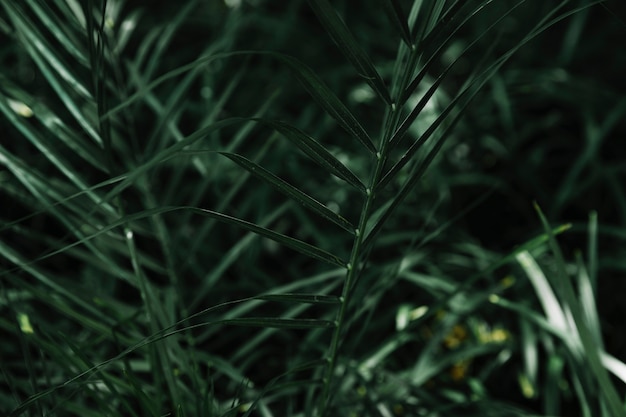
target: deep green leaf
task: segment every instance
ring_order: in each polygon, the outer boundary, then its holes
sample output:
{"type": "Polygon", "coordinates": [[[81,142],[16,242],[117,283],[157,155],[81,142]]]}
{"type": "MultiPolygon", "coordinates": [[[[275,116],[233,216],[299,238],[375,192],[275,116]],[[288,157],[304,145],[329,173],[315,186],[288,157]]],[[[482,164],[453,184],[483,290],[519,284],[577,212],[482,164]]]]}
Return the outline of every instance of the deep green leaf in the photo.
{"type": "MultiPolygon", "coordinates": [[[[419,72],[407,87],[400,97],[399,103],[404,104],[411,94],[413,94],[424,78],[432,69],[432,65],[439,62],[441,54],[446,47],[449,47],[449,43],[468,21],[477,14],[485,6],[494,0],[487,0],[477,7],[460,22],[453,25],[454,29],[450,33],[445,40],[438,42],[437,46],[435,51],[431,53],[419,72]]],[[[456,58],[444,69],[443,73],[447,73],[460,60],[464,57],[466,53],[480,41],[483,37],[488,35],[494,27],[502,21],[526,0],[521,0],[507,11],[507,12],[500,16],[471,41],[456,58]]],[[[456,8],[451,8],[446,12],[446,16],[437,24],[437,28],[447,27],[446,20],[452,18],[452,15],[458,11],[456,8]]],[[[431,33],[428,37],[430,38],[435,33],[431,33]]],[[[456,5],[462,2],[458,1],[456,5]]],[[[442,78],[439,75],[438,79],[442,78]]]]}
{"type": "Polygon", "coordinates": [[[282,122],[259,119],[259,122],[269,125],[280,133],[300,149],[315,162],[327,171],[350,184],[365,194],[366,188],[359,178],[336,158],[317,141],[298,129],[288,124],[282,122]]]}
{"type": "MultiPolygon", "coordinates": [[[[444,41],[439,40],[439,36],[443,31],[453,27],[453,33],[461,27],[462,23],[456,22],[455,19],[460,10],[463,5],[468,3],[464,0],[457,0],[452,4],[447,6],[447,10],[439,17],[438,13],[442,11],[443,1],[435,2],[419,2],[420,8],[418,12],[411,14],[416,17],[408,22],[411,29],[411,37],[413,42],[417,44],[417,52],[423,51],[426,46],[430,45],[431,41],[437,39],[437,44],[445,44],[449,38],[444,41]],[[426,11],[427,6],[431,6],[430,10],[426,11]],[[439,11],[433,10],[435,5],[439,11]]],[[[484,6],[475,6],[473,10],[477,11],[484,6]]],[[[417,1],[414,6],[418,4],[417,1]]]]}
{"type": "Polygon", "coordinates": [[[209,210],[190,207],[185,208],[195,212],[215,219],[222,222],[238,226],[280,243],[292,249],[316,259],[340,266],[346,266],[346,263],[337,256],[304,242],[257,225],[243,220],[220,213],[209,210]]]}
{"type": "Polygon", "coordinates": [[[290,303],[324,304],[338,304],[341,302],[339,297],[320,294],[304,294],[286,293],[284,294],[272,294],[262,295],[254,298],[262,300],[275,301],[290,303]]]}
{"type": "Polygon", "coordinates": [[[351,233],[354,233],[354,228],[346,219],[332,211],[319,202],[275,175],[259,165],[242,156],[233,153],[223,152],[218,152],[227,157],[245,169],[253,175],[263,180],[282,193],[334,223],[351,233]]]}
{"type": "Polygon", "coordinates": [[[330,328],[335,327],[335,323],[327,320],[311,319],[292,319],[265,317],[240,318],[218,321],[222,324],[251,327],[272,328],[305,329],[314,328],[330,328]]]}
{"type": "Polygon", "coordinates": [[[408,26],[408,20],[398,0],[380,0],[381,5],[383,6],[388,16],[391,21],[396,27],[406,45],[410,47],[412,44],[410,30],[408,26]]]}
{"type": "Polygon", "coordinates": [[[338,122],[341,127],[358,140],[372,153],[376,153],[376,148],[371,139],[363,127],[339,99],[331,89],[321,80],[313,70],[298,60],[287,55],[268,52],[266,54],[280,60],[291,68],[294,74],[309,93],[322,108],[338,122]]]}
{"type": "MultiPolygon", "coordinates": [[[[242,254],[258,237],[256,233],[250,232],[238,239],[226,252],[222,254],[219,261],[214,264],[210,271],[204,277],[201,284],[196,287],[195,295],[194,299],[189,306],[190,310],[194,310],[205,301],[207,296],[213,289],[215,285],[229,268],[236,264],[240,261],[242,254]]],[[[258,226],[267,227],[272,223],[281,218],[290,207],[290,201],[286,203],[274,208],[271,212],[257,221],[258,226]]],[[[210,234],[203,233],[199,245],[203,244],[206,239],[210,238],[210,234]]],[[[209,224],[209,230],[212,229],[209,224]]],[[[205,227],[200,230],[204,231],[205,227]]]]}
{"type": "Polygon", "coordinates": [[[350,61],[357,70],[360,76],[364,77],[370,85],[386,103],[391,105],[392,101],[386,86],[370,59],[354,38],[347,27],[327,0],[309,0],[310,6],[314,11],[329,34],[342,52],[350,61]]]}

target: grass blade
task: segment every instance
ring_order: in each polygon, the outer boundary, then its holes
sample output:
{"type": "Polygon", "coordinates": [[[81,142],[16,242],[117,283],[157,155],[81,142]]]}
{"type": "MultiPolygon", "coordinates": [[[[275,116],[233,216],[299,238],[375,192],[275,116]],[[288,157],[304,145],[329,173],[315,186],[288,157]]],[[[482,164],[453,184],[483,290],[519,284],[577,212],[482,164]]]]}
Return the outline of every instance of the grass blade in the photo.
{"type": "Polygon", "coordinates": [[[357,70],[360,76],[364,77],[369,84],[387,104],[391,105],[392,101],[387,88],[384,82],[369,58],[354,38],[347,27],[327,0],[309,0],[309,4],[318,17],[321,22],[341,51],[350,61],[357,70]]]}
{"type": "Polygon", "coordinates": [[[559,246],[546,218],[543,213],[538,204],[535,203],[535,209],[548,236],[551,249],[556,259],[558,287],[556,288],[560,290],[560,296],[564,302],[570,309],[584,349],[586,360],[599,385],[600,390],[605,400],[611,415],[617,417],[622,417],[626,416],[626,411],[614,386],[601,360],[599,347],[595,344],[593,335],[589,328],[589,323],[586,322],[582,309],[579,302],[576,297],[571,281],[567,274],[565,262],[559,246]]]}
{"type": "Polygon", "coordinates": [[[96,128],[91,120],[95,118],[93,96],[75,74],[75,70],[63,61],[60,53],[55,53],[56,49],[50,44],[45,36],[40,32],[35,24],[27,18],[27,14],[18,8],[17,3],[2,3],[15,27],[17,36],[26,51],[36,64],[50,85],[55,91],[66,107],[78,122],[98,144],[102,144],[102,140],[96,128]]]}
{"type": "Polygon", "coordinates": [[[233,161],[256,177],[261,179],[279,191],[328,220],[336,224],[351,233],[354,233],[354,226],[344,218],[329,209],[324,205],[257,164],[240,155],[226,152],[218,152],[233,161]]]}
{"type": "MultiPolygon", "coordinates": [[[[516,254],[516,259],[530,280],[533,286],[549,322],[562,332],[566,333],[568,329],[567,319],[564,311],[546,276],[530,253],[527,250],[516,254]]],[[[574,337],[567,340],[570,347],[575,348],[577,335],[573,335],[574,337]]]]}

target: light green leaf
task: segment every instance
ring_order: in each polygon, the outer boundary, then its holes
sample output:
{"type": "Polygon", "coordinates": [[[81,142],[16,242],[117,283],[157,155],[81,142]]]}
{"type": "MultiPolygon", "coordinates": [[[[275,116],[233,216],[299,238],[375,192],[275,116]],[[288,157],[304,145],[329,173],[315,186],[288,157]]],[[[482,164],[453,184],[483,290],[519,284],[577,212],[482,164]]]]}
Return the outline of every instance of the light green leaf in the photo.
{"type": "Polygon", "coordinates": [[[88,61],[84,50],[80,47],[84,47],[75,35],[77,31],[73,30],[67,23],[57,17],[54,12],[46,2],[37,2],[31,0],[27,2],[29,6],[41,21],[41,27],[47,28],[49,33],[58,40],[60,45],[68,51],[81,65],[88,66],[88,61]]]}
{"type": "MultiPolygon", "coordinates": [[[[568,326],[566,315],[563,309],[547,278],[531,254],[527,251],[522,251],[516,255],[516,259],[529,278],[533,286],[549,322],[562,332],[567,332],[568,326]]],[[[578,335],[573,335],[572,341],[578,339],[578,335]]],[[[574,344],[573,349],[578,348],[574,344]]]]}
{"type": "Polygon", "coordinates": [[[560,248],[545,216],[537,203],[535,203],[535,209],[549,238],[549,244],[556,259],[557,273],[555,278],[556,282],[555,287],[564,304],[568,306],[572,314],[575,326],[579,333],[587,362],[599,386],[599,390],[606,401],[606,404],[612,416],[626,417],[626,411],[623,406],[622,402],[601,360],[600,355],[601,350],[594,341],[593,335],[589,328],[588,324],[585,320],[583,311],[579,301],[576,297],[574,289],[567,273],[564,259],[560,248]]]}

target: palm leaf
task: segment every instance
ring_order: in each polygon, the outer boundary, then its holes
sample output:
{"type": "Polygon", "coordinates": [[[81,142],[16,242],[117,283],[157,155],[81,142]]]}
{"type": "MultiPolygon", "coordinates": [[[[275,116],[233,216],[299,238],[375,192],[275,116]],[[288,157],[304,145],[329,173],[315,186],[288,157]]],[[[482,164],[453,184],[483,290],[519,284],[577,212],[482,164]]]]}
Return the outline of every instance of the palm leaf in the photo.
{"type": "Polygon", "coordinates": [[[392,101],[387,88],[384,82],[371,61],[340,18],[327,0],[309,0],[309,4],[318,17],[325,28],[344,55],[347,57],[356,69],[359,75],[365,78],[370,85],[387,104],[391,105],[392,101]]]}
{"type": "Polygon", "coordinates": [[[351,233],[354,233],[354,228],[346,219],[332,211],[319,202],[275,175],[259,165],[249,160],[242,156],[233,153],[221,152],[220,153],[233,161],[256,177],[261,179],[282,193],[328,220],[334,223],[351,233]]]}

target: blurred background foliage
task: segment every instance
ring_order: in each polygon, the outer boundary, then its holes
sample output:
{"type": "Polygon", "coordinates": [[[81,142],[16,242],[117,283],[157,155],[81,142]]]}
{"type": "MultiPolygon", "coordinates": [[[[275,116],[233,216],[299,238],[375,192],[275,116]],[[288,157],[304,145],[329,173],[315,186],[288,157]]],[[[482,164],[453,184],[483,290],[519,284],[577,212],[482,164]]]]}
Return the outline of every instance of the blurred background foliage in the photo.
{"type": "MultiPolygon", "coordinates": [[[[361,277],[352,313],[354,322],[345,342],[347,376],[345,384],[358,387],[339,402],[354,405],[351,415],[370,414],[372,401],[388,397],[393,415],[420,415],[422,409],[402,400],[416,395],[444,415],[481,415],[498,402],[496,415],[508,415],[505,403],[540,412],[546,411],[547,382],[544,394],[524,392],[524,346],[533,331],[517,313],[486,302],[489,293],[500,292],[532,309],[540,310],[533,289],[516,266],[502,266],[476,281],[456,313],[440,312],[424,320],[409,341],[398,335],[402,320],[417,320],[420,306],[429,305],[442,293],[544,231],[532,204],[536,200],[553,225],[572,223],[572,228],[558,237],[566,258],[589,260],[589,215],[598,213],[598,265],[592,276],[605,350],[617,358],[626,359],[625,315],[626,274],[626,52],[626,3],[614,0],[588,7],[585,0],[564,3],[581,10],[527,42],[497,73],[472,102],[435,163],[388,225],[361,277]],[[425,381],[406,382],[405,375],[417,372],[416,356],[426,345],[450,353],[425,381]],[[482,390],[489,392],[490,404],[473,403],[464,411],[440,408],[453,397],[482,390]],[[460,345],[465,355],[453,355],[460,345]],[[478,379],[484,387],[471,386],[478,379]]],[[[8,104],[56,148],[67,164],[90,186],[133,170],[170,144],[217,120],[239,116],[259,116],[291,123],[319,140],[362,179],[372,168],[360,150],[312,100],[288,69],[267,55],[237,55],[193,69],[195,76],[169,78],[110,118],[112,151],[91,166],[75,151],[55,142],[53,123],[89,138],[63,97],[33,59],[23,32],[15,32],[15,22],[5,6],[0,18],[0,83],[8,104]],[[19,103],[27,103],[39,117],[30,119],[19,103]]],[[[314,69],[374,137],[379,136],[384,113],[371,90],[333,43],[304,1],[220,0],[178,2],[108,0],[104,29],[107,59],[102,67],[110,110],[160,76],[204,56],[226,51],[269,50],[292,55],[314,69]]],[[[356,192],[323,175],[268,127],[243,123],[210,133],[206,141],[163,163],[147,177],[120,193],[126,214],[153,207],[185,205],[210,208],[244,218],[333,251],[347,259],[351,241],[324,222],[318,222],[254,179],[244,182],[240,168],[207,150],[232,150],[263,161],[264,167],[356,222],[361,209],[356,192]]],[[[242,230],[182,213],[160,219],[168,233],[166,247],[148,218],[136,221],[136,244],[144,260],[145,272],[171,322],[218,303],[258,294],[331,271],[307,258],[297,257],[266,239],[233,250],[247,235],[242,230]]],[[[96,362],[112,356],[147,331],[148,324],[138,318],[143,293],[123,279],[109,277],[131,272],[130,259],[119,246],[119,237],[112,236],[99,248],[111,263],[101,263],[80,253],[37,260],[36,267],[73,293],[100,300],[120,332],[120,340],[105,347],[89,340],[81,321],[69,321],[60,301],[53,313],[40,285],[3,258],[3,292],[20,288],[35,295],[22,305],[52,342],[74,332],[82,333],[76,344],[98,352],[96,362]]],[[[478,37],[478,43],[458,61],[409,135],[417,139],[471,74],[523,39],[524,34],[555,7],[552,2],[526,1],[484,38],[485,29],[519,2],[490,2],[453,37],[425,80],[429,84],[478,37]]],[[[188,343],[207,355],[218,370],[214,394],[237,397],[244,375],[260,387],[295,364],[284,357],[313,359],[328,347],[319,333],[275,332],[253,342],[247,330],[220,332],[217,341],[209,329],[188,343]]],[[[0,174],[2,241],[30,261],[73,242],[70,227],[51,212],[36,212],[37,203],[3,170],[0,174]]],[[[386,80],[393,74],[399,39],[377,0],[354,1],[336,0],[333,5],[386,80]]],[[[7,117],[0,117],[1,146],[68,194],[72,191],[43,152],[7,117]]],[[[56,36],[38,26],[44,21],[33,6],[15,5],[48,43],[48,48],[85,86],[92,86],[98,75],[56,36]]],[[[53,1],[43,12],[66,27],[65,34],[84,46],[80,27],[63,17],[66,10],[53,1]]],[[[23,376],[8,365],[4,383],[17,387],[2,392],[2,409],[29,390],[14,379],[23,376]]],[[[558,347],[542,353],[541,377],[550,382],[550,371],[563,366],[558,347]]],[[[77,209],[88,212],[93,226],[111,222],[83,196],[76,199],[77,209]]],[[[0,354],[6,363],[38,350],[4,342],[0,354]]],[[[99,124],[93,102],[68,88],[89,123],[99,124]]],[[[572,388],[563,390],[562,415],[579,415],[572,388]]],[[[1,340],[15,340],[15,328],[3,318],[1,340]]],[[[265,317],[287,311],[270,305],[258,307],[265,317]]],[[[318,292],[321,285],[313,280],[299,289],[318,292]]],[[[308,400],[297,397],[284,407],[295,409],[308,400]]],[[[325,316],[326,311],[314,305],[309,311],[312,317],[325,316]]],[[[92,141],[85,142],[86,153],[100,155],[92,141]]],[[[549,255],[538,253],[548,270],[554,265],[549,255]]],[[[201,378],[213,378],[209,368],[198,371],[201,378]]],[[[338,288],[323,280],[327,292],[336,293],[338,288]]],[[[407,13],[413,1],[399,1],[407,13]]]]}

